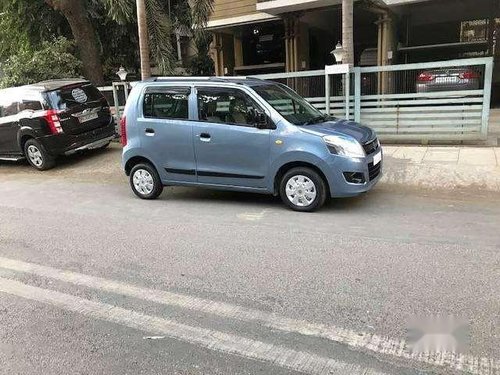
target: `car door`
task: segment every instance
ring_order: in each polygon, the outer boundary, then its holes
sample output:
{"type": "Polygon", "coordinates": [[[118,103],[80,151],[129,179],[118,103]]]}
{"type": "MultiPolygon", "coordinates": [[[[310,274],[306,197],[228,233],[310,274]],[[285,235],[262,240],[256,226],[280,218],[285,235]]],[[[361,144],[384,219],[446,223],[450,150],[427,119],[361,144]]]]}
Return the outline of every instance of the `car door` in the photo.
{"type": "Polygon", "coordinates": [[[19,130],[19,120],[18,116],[19,108],[19,103],[18,96],[13,91],[7,90],[0,94],[0,154],[19,154],[21,151],[18,144],[17,138],[17,134],[19,130]]]}
{"type": "Polygon", "coordinates": [[[197,87],[197,107],[198,120],[193,127],[195,154],[197,162],[197,170],[198,182],[205,184],[238,186],[242,187],[261,188],[266,186],[265,179],[268,173],[270,145],[270,129],[261,129],[256,126],[254,112],[265,113],[261,107],[251,98],[249,94],[240,89],[219,87],[197,87]]]}
{"type": "Polygon", "coordinates": [[[193,123],[189,118],[189,98],[191,91],[190,87],[151,86],[146,88],[142,98],[143,116],[138,119],[139,130],[141,134],[141,146],[149,155],[157,165],[159,174],[163,181],[196,182],[194,149],[192,139],[193,135],[192,128],[193,123]]]}

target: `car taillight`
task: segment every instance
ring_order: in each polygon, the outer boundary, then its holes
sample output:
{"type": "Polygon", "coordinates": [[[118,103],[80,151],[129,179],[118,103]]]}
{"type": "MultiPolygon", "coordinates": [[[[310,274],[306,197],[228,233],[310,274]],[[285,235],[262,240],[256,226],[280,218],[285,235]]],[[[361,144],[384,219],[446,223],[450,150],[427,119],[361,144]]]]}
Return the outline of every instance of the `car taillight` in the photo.
{"type": "Polygon", "coordinates": [[[120,128],[121,142],[122,146],[126,146],[127,145],[127,141],[126,124],[126,118],[124,115],[120,120],[120,128]]]}
{"type": "Polygon", "coordinates": [[[477,72],[470,70],[472,71],[468,71],[462,72],[459,74],[460,79],[475,79],[479,78],[479,74],[477,72]]]}
{"type": "Polygon", "coordinates": [[[63,133],[63,129],[60,122],[60,118],[58,114],[58,111],[52,109],[50,110],[45,111],[44,116],[43,116],[47,123],[52,134],[59,134],[63,133]]]}
{"type": "Polygon", "coordinates": [[[432,74],[427,72],[424,72],[418,75],[417,81],[422,82],[429,82],[434,80],[435,78],[436,77],[432,74]]]}

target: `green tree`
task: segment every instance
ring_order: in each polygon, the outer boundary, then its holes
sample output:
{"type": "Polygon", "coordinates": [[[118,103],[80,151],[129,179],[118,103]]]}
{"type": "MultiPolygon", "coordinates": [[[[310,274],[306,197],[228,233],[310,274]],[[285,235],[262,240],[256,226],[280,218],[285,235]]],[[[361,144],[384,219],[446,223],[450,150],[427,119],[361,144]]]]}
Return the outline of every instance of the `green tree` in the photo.
{"type": "Polygon", "coordinates": [[[0,84],[3,87],[9,87],[32,83],[50,79],[63,78],[69,78],[81,75],[82,64],[74,55],[74,43],[62,37],[53,40],[41,42],[41,49],[33,51],[28,48],[22,48],[15,54],[9,57],[2,66],[3,74],[0,84]]]}
{"type": "MultiPolygon", "coordinates": [[[[0,0],[0,11],[2,15],[0,26],[5,26],[0,31],[0,61],[4,61],[9,56],[17,53],[19,48],[24,45],[34,50],[40,48],[41,41],[60,36],[74,38],[79,56],[82,61],[84,75],[98,85],[106,78],[111,78],[116,68],[121,65],[137,67],[138,53],[137,12],[134,0],[0,0]]],[[[149,45],[152,59],[163,74],[170,74],[175,66],[177,58],[174,52],[172,36],[175,29],[180,26],[192,28],[195,39],[202,33],[213,7],[213,0],[145,0],[145,7],[149,45]]],[[[208,56],[208,46],[195,42],[199,49],[199,55],[208,56]]]]}

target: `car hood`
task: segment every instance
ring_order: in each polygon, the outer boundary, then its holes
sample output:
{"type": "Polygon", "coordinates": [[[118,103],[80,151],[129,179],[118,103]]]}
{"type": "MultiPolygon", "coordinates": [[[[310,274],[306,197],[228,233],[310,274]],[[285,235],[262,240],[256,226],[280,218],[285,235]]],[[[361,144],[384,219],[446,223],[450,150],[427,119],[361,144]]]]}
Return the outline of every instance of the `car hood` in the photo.
{"type": "Polygon", "coordinates": [[[362,144],[372,140],[377,136],[371,128],[362,125],[356,122],[345,120],[333,120],[315,124],[302,126],[300,127],[302,131],[320,136],[333,135],[346,135],[352,137],[362,144]]]}

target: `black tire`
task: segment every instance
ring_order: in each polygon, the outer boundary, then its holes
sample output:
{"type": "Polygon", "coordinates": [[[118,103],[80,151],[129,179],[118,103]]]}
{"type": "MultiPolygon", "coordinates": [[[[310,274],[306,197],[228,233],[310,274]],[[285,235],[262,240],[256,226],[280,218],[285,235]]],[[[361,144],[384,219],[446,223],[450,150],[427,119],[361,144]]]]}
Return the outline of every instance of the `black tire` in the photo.
{"type": "Polygon", "coordinates": [[[24,154],[30,165],[36,169],[40,171],[44,171],[53,168],[55,165],[55,158],[47,152],[41,143],[35,139],[29,139],[24,146],[24,154]]]}
{"type": "Polygon", "coordinates": [[[298,167],[292,169],[285,173],[281,179],[279,189],[280,196],[285,205],[296,211],[305,212],[311,212],[317,210],[324,204],[327,194],[327,188],[324,180],[317,172],[310,168],[304,167],[298,167]],[[296,187],[290,184],[290,190],[296,189],[297,195],[292,194],[291,197],[297,196],[298,201],[295,203],[287,196],[287,185],[292,178],[296,177],[297,181],[300,185],[296,187]],[[308,188],[309,184],[306,185],[307,180],[313,183],[313,186],[308,188]],[[309,201],[308,197],[313,199],[309,201]],[[299,176],[306,177],[303,179],[299,176]]]}
{"type": "Polygon", "coordinates": [[[162,193],[163,189],[163,185],[156,169],[151,164],[147,163],[139,163],[132,168],[129,179],[131,187],[135,195],[142,199],[152,200],[157,198],[162,193]],[[135,183],[133,182],[137,172],[139,175],[136,177],[140,178],[140,171],[143,171],[142,176],[143,179],[141,184],[137,188],[135,183]],[[152,186],[151,191],[148,187],[147,181],[149,180],[149,176],[151,178],[152,186]],[[144,189],[142,191],[140,186],[144,189]]]}

